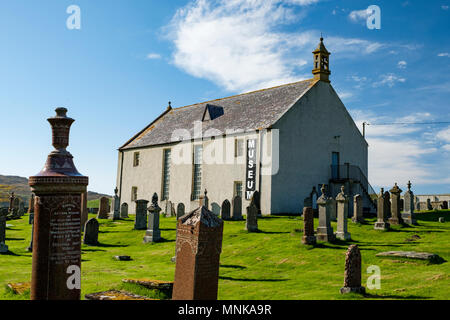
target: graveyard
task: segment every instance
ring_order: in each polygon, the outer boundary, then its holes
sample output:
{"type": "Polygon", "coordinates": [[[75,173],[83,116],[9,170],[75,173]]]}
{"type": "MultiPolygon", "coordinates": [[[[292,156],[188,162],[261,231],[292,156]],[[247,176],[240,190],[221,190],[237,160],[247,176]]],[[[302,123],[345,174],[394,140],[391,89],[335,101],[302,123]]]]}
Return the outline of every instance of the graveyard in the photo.
{"type": "MultiPolygon", "coordinates": [[[[241,300],[366,299],[447,299],[450,295],[450,268],[447,262],[450,258],[450,229],[448,222],[438,223],[439,216],[450,221],[450,210],[416,212],[417,225],[393,226],[387,231],[374,230],[375,217],[366,218],[364,224],[348,222],[349,241],[337,240],[332,243],[317,241],[316,245],[305,245],[301,243],[303,232],[303,216],[266,216],[257,219],[259,232],[248,232],[245,228],[246,221],[225,221],[219,271],[218,300],[241,300]],[[381,288],[371,290],[367,288],[364,295],[353,293],[342,295],[339,291],[343,284],[345,255],[350,244],[355,244],[361,249],[362,263],[362,285],[366,286],[367,279],[372,275],[365,271],[372,264],[381,268],[381,288]],[[439,255],[443,260],[433,263],[418,260],[395,258],[382,258],[375,256],[381,251],[406,251],[429,252],[439,255]]],[[[134,215],[117,221],[99,219],[98,245],[82,245],[81,264],[81,298],[88,294],[110,290],[119,290],[154,299],[170,299],[169,295],[157,290],[150,290],[136,284],[124,283],[122,279],[142,279],[174,282],[175,264],[170,260],[175,253],[176,217],[160,217],[161,242],[143,244],[144,230],[134,230],[134,215]],[[126,255],[131,257],[131,261],[116,261],[113,256],[126,255]]],[[[32,254],[26,250],[31,239],[31,227],[28,223],[28,213],[19,220],[7,220],[6,241],[10,252],[0,255],[0,300],[30,300],[29,289],[21,294],[16,294],[8,287],[9,283],[30,283],[32,254]]],[[[331,222],[332,229],[336,230],[337,222],[331,222]]],[[[314,226],[318,226],[318,219],[314,218],[314,226]]],[[[96,214],[90,214],[88,218],[95,218],[96,214]]]]}

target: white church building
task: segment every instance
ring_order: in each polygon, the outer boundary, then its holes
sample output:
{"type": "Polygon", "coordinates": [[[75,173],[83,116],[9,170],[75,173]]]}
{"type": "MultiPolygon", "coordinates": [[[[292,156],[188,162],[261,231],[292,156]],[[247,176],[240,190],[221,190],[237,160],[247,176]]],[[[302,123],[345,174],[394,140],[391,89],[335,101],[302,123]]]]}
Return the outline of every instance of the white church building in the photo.
{"type": "Polygon", "coordinates": [[[321,39],[317,48],[313,53],[314,65],[311,79],[177,108],[168,107],[163,113],[119,148],[117,178],[117,184],[121,203],[127,203],[132,214],[135,208],[134,201],[141,199],[150,200],[156,191],[161,201],[171,201],[175,206],[182,202],[188,210],[198,208],[199,198],[207,189],[210,207],[218,211],[224,200],[231,201],[237,195],[242,196],[242,213],[249,204],[252,194],[257,190],[260,194],[260,207],[262,214],[298,214],[302,212],[305,198],[316,199],[320,194],[321,185],[326,185],[329,196],[335,197],[343,184],[351,202],[353,194],[362,194],[366,210],[373,210],[369,194],[373,193],[367,180],[368,172],[368,145],[349,113],[330,83],[329,54],[321,39]]]}

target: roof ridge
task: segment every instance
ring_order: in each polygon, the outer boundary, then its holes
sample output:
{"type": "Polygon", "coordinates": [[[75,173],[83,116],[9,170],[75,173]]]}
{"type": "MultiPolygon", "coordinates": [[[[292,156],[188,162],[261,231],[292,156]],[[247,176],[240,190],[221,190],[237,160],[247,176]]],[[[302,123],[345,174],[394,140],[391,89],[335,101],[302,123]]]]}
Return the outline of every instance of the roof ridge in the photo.
{"type": "Polygon", "coordinates": [[[207,103],[221,100],[231,98],[242,96],[249,94],[255,93],[277,88],[290,85],[297,84],[303,82],[312,81],[316,80],[313,78],[309,78],[311,79],[307,79],[295,82],[280,85],[272,87],[261,89],[256,90],[239,94],[234,95],[216,99],[211,100],[192,104],[191,105],[181,106],[183,107],[172,108],[173,111],[195,106],[207,103]]]}

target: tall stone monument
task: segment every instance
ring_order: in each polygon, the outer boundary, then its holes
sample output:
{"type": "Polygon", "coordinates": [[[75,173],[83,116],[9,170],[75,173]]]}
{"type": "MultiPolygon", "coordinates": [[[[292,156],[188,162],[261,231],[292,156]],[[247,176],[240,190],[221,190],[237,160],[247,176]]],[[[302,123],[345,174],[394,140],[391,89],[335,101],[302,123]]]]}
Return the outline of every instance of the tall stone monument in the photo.
{"type": "Polygon", "coordinates": [[[335,240],[335,236],[333,232],[333,228],[331,227],[330,218],[330,199],[326,196],[325,191],[325,186],[323,185],[321,189],[322,194],[317,201],[319,218],[319,225],[317,229],[317,234],[316,236],[319,241],[331,242],[335,240]]]}
{"type": "Polygon", "coordinates": [[[29,200],[29,204],[28,213],[34,213],[34,205],[35,197],[33,193],[32,193],[30,198],[29,200]]]}
{"type": "Polygon", "coordinates": [[[118,194],[118,189],[117,186],[114,190],[114,196],[112,200],[112,210],[109,215],[110,219],[115,220],[119,220],[120,218],[120,200],[118,194]]]}
{"type": "Polygon", "coordinates": [[[336,199],[337,205],[337,227],[336,238],[343,240],[349,240],[351,237],[350,233],[347,232],[348,206],[348,197],[345,193],[345,188],[343,185],[341,188],[341,192],[337,195],[336,199]]]}
{"type": "Polygon", "coordinates": [[[82,176],[77,170],[73,161],[73,156],[65,149],[69,144],[69,138],[70,128],[74,120],[66,116],[67,108],[57,108],[55,117],[48,119],[52,128],[52,143],[55,149],[49,154],[45,165],[41,172],[29,178],[29,183],[31,190],[36,196],[34,225],[31,291],[31,300],[80,300],[81,278],[81,194],[86,191],[88,183],[88,177],[82,176]]]}
{"type": "Polygon", "coordinates": [[[157,242],[161,240],[160,230],[159,225],[159,221],[161,208],[158,205],[158,197],[156,193],[154,193],[151,204],[148,208],[149,215],[148,216],[148,227],[143,241],[144,243],[148,243],[157,242]]]}
{"type": "Polygon", "coordinates": [[[406,224],[416,224],[414,209],[414,195],[412,191],[411,190],[411,183],[412,182],[408,181],[408,190],[405,192],[404,197],[404,210],[402,214],[402,218],[406,224]]]}
{"type": "Polygon", "coordinates": [[[199,206],[205,206],[209,211],[209,198],[207,196],[207,191],[205,188],[204,195],[199,196],[199,206]]]}
{"type": "Polygon", "coordinates": [[[306,245],[312,245],[316,244],[316,238],[314,234],[314,215],[312,207],[304,207],[303,210],[304,229],[304,233],[302,239],[302,243],[306,245]]]}
{"type": "Polygon", "coordinates": [[[6,242],[6,217],[8,213],[0,210],[0,254],[3,254],[8,252],[8,247],[5,242],[6,242]]]}
{"type": "Polygon", "coordinates": [[[388,206],[386,204],[388,200],[384,191],[384,188],[381,188],[381,192],[378,196],[377,203],[377,221],[374,226],[375,231],[376,230],[387,230],[390,228],[390,224],[387,221],[387,213],[386,211],[388,206]]]}
{"type": "Polygon", "coordinates": [[[219,261],[222,248],[223,228],[223,221],[204,206],[200,207],[179,219],[177,223],[176,261],[175,276],[172,299],[175,300],[217,300],[219,270],[219,261]]]}
{"type": "Polygon", "coordinates": [[[354,196],[353,205],[353,212],[352,222],[357,223],[364,223],[365,221],[363,214],[363,199],[361,195],[357,194],[354,196]]]}
{"type": "Polygon", "coordinates": [[[390,194],[387,190],[384,194],[384,200],[385,198],[384,205],[385,205],[384,209],[384,213],[386,217],[386,219],[389,219],[391,216],[391,201],[390,194]]]}
{"type": "Polygon", "coordinates": [[[136,200],[135,221],[134,229],[137,230],[146,230],[147,228],[147,205],[149,201],[145,200],[136,200]]]}
{"type": "Polygon", "coordinates": [[[109,214],[109,198],[105,197],[101,197],[99,201],[99,210],[98,212],[97,219],[108,219],[109,217],[108,212],[109,214]]]}
{"type": "Polygon", "coordinates": [[[398,225],[403,224],[403,220],[401,216],[400,205],[400,196],[402,191],[398,186],[396,182],[394,186],[389,192],[391,193],[391,216],[388,221],[392,225],[398,225]]]}
{"type": "Polygon", "coordinates": [[[360,251],[357,245],[350,245],[346,254],[345,264],[344,285],[340,290],[341,294],[351,293],[351,292],[363,294],[365,293],[365,288],[361,286],[361,256],[360,251]]]}

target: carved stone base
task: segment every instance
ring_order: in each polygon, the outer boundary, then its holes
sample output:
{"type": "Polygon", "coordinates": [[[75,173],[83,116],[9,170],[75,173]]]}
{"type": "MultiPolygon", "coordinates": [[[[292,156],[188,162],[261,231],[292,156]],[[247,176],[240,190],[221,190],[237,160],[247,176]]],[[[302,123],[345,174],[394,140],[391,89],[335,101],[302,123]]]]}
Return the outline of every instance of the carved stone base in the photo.
{"type": "Polygon", "coordinates": [[[320,228],[320,226],[317,230],[317,232],[316,237],[317,241],[331,242],[335,241],[336,238],[332,231],[327,233],[327,229],[325,228],[320,228]]]}
{"type": "Polygon", "coordinates": [[[353,293],[365,294],[365,287],[361,287],[363,286],[359,287],[343,287],[340,289],[340,293],[342,294],[353,293]]]}
{"type": "Polygon", "coordinates": [[[374,229],[377,230],[388,230],[390,228],[390,224],[387,222],[379,222],[377,221],[374,226],[374,229]]]}
{"type": "Polygon", "coordinates": [[[352,220],[353,223],[364,223],[365,221],[364,217],[359,217],[353,216],[351,220],[352,220]]]}
{"type": "Polygon", "coordinates": [[[416,221],[410,213],[402,213],[402,218],[404,222],[404,223],[412,225],[416,225],[417,223],[416,221]]]}
{"type": "Polygon", "coordinates": [[[3,254],[8,252],[8,246],[6,244],[2,243],[0,243],[0,254],[3,254]]]}
{"type": "Polygon", "coordinates": [[[316,236],[303,236],[302,239],[302,243],[306,245],[312,245],[316,244],[316,236]]]}
{"type": "Polygon", "coordinates": [[[143,240],[144,244],[145,243],[157,242],[161,240],[160,231],[161,230],[147,230],[143,240]]]}
{"type": "Polygon", "coordinates": [[[343,233],[345,232],[336,232],[335,235],[336,238],[342,240],[350,240],[351,238],[351,234],[347,232],[343,233]]]}
{"type": "Polygon", "coordinates": [[[389,223],[392,225],[399,225],[403,224],[403,219],[401,218],[396,218],[392,217],[388,219],[389,223]]]}

